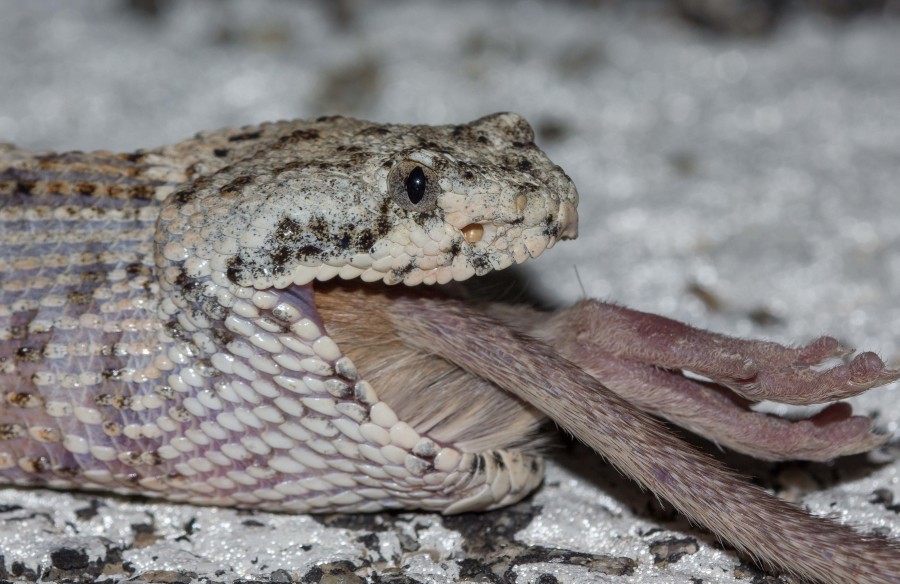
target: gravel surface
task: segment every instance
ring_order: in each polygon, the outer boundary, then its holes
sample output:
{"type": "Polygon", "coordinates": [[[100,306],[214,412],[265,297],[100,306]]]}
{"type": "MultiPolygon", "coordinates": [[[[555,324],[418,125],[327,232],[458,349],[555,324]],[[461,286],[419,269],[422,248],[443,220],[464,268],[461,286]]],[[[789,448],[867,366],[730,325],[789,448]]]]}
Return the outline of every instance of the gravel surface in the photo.
{"type": "MultiPolygon", "coordinates": [[[[204,129],[335,112],[384,121],[441,123],[463,121],[498,110],[517,110],[538,128],[539,142],[580,186],[581,235],[517,272],[532,295],[560,305],[591,295],[729,333],[797,343],[826,332],[900,364],[900,191],[900,21],[868,15],[845,23],[818,13],[792,13],[770,35],[732,38],[691,29],[656,2],[600,8],[575,2],[219,2],[161,3],[155,17],[143,2],[4,2],[0,34],[0,140],[38,149],[129,149],[172,142],[204,129]]],[[[427,514],[380,514],[365,516],[286,516],[38,490],[0,489],[0,578],[47,582],[75,578],[169,582],[355,582],[360,575],[379,582],[515,581],[520,582],[750,582],[759,571],[638,489],[585,449],[570,444],[554,451],[544,487],[533,498],[504,511],[445,518],[427,514]]],[[[900,537],[900,442],[878,453],[883,465],[861,455],[832,464],[764,464],[725,454],[730,464],[813,511],[876,533],[900,537]]],[[[890,386],[853,400],[857,410],[876,414],[881,429],[900,431],[897,389],[890,386]]]]}

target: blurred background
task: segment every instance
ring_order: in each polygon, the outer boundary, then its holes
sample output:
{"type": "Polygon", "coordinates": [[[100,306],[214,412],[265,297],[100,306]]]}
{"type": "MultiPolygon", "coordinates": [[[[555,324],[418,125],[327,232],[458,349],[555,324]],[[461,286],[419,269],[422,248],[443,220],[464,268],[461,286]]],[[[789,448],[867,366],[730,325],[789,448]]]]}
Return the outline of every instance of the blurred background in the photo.
{"type": "MultiPolygon", "coordinates": [[[[900,366],[900,2],[883,0],[461,1],[116,0],[0,2],[0,140],[35,149],[126,150],[172,143],[198,131],[271,120],[341,114],[388,122],[442,123],[466,121],[495,111],[516,110],[535,125],[540,146],[573,177],[581,193],[580,236],[515,272],[516,292],[559,306],[590,295],[730,333],[798,343],[827,332],[900,366]]],[[[542,491],[520,505],[493,513],[449,518],[412,514],[341,517],[290,517],[39,491],[0,489],[0,578],[60,580],[78,573],[175,581],[352,581],[361,576],[380,582],[514,581],[521,582],[744,582],[764,578],[755,568],[644,494],[592,454],[572,444],[557,447],[542,491]]],[[[815,512],[835,514],[865,531],[900,537],[900,466],[896,442],[877,457],[854,457],[831,465],[761,464],[728,454],[729,463],[815,512]]],[[[853,400],[857,410],[873,415],[886,432],[900,429],[900,401],[891,387],[853,400]]]]}

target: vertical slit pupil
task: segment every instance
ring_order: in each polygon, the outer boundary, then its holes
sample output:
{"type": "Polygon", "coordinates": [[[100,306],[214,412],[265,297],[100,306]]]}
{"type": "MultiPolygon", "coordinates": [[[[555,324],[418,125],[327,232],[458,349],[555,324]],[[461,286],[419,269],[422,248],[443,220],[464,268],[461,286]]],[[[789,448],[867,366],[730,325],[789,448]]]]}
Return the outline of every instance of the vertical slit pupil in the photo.
{"type": "Polygon", "coordinates": [[[410,202],[417,205],[422,199],[426,193],[427,179],[425,174],[422,168],[417,166],[409,174],[406,180],[406,189],[410,202]]]}

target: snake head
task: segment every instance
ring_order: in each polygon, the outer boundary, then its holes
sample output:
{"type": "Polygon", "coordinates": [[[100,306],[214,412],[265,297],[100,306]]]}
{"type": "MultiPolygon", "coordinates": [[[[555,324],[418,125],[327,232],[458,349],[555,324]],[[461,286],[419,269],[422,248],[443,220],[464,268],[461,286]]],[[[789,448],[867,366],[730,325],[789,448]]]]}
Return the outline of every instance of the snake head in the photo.
{"type": "Polygon", "coordinates": [[[577,192],[570,178],[535,145],[533,130],[523,118],[513,113],[498,113],[461,125],[429,126],[376,124],[347,118],[327,118],[312,122],[284,122],[266,127],[259,146],[251,154],[171,195],[163,207],[156,240],[161,264],[191,258],[196,270],[185,264],[190,277],[221,273],[233,284],[261,289],[340,277],[395,284],[444,283],[486,273],[535,257],[559,240],[577,236],[577,192]]]}

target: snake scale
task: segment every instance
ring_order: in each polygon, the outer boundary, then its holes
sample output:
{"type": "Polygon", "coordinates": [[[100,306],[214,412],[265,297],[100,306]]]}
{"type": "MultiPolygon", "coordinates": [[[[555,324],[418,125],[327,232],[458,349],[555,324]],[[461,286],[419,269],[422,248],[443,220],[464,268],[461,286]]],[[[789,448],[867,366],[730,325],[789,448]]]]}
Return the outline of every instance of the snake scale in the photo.
{"type": "Polygon", "coordinates": [[[827,336],[799,348],[730,338],[610,304],[587,300],[556,313],[474,300],[452,283],[522,262],[577,234],[577,191],[568,176],[536,147],[530,125],[516,114],[504,113],[450,126],[385,125],[334,116],[208,132],[171,146],[128,153],[33,153],[6,145],[0,150],[0,480],[11,484],[101,490],[195,503],[294,512],[368,512],[389,509],[422,509],[453,513],[499,507],[522,499],[542,481],[540,424],[548,417],[607,457],[615,466],[711,531],[765,563],[812,579],[831,582],[900,582],[900,550],[893,541],[870,537],[808,514],[767,494],[667,432],[652,413],[737,450],[768,459],[827,459],[874,448],[888,438],[871,431],[871,422],[838,402],[808,420],[788,420],[750,410],[761,399],[803,404],[838,400],[900,377],[869,352],[826,370],[816,365],[850,353],[827,336]],[[709,384],[682,375],[683,369],[708,377],[709,384]]]}

